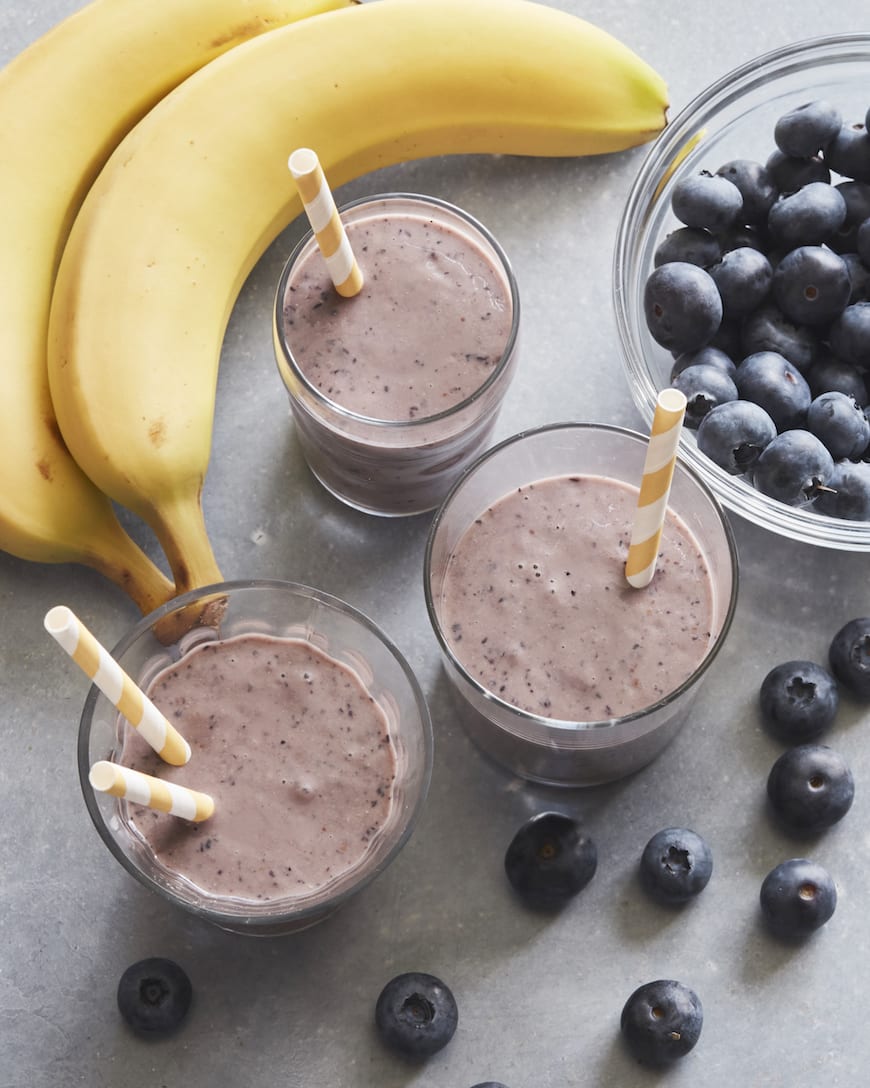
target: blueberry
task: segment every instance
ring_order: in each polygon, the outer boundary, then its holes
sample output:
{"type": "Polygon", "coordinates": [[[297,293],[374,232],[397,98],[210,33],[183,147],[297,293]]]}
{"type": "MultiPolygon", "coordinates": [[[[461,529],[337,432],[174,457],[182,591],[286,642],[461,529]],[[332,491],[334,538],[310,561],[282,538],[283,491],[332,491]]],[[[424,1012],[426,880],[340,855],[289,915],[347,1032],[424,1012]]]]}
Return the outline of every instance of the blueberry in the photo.
{"type": "Polygon", "coordinates": [[[831,170],[849,179],[866,182],[870,182],[870,137],[864,124],[847,122],[842,124],[838,132],[825,148],[824,155],[825,162],[831,170]]]}
{"type": "Polygon", "coordinates": [[[688,227],[705,228],[715,233],[736,223],[741,214],[743,201],[739,189],[725,177],[702,171],[695,174],[685,176],[674,185],[671,198],[671,208],[677,219],[688,227]]]}
{"type": "Polygon", "coordinates": [[[707,346],[711,348],[716,348],[723,352],[735,361],[743,357],[745,353],[742,344],[742,323],[740,319],[724,317],[716,333],[707,346]]]}
{"type": "Polygon", "coordinates": [[[655,268],[667,263],[678,262],[689,263],[704,268],[716,262],[721,256],[720,244],[714,235],[707,231],[699,228],[681,227],[669,233],[657,247],[654,256],[655,268]]]}
{"type": "Polygon", "coordinates": [[[640,861],[640,873],[643,886],[650,895],[660,902],[673,905],[684,903],[700,893],[707,885],[712,874],[713,856],[709,846],[703,838],[692,830],[681,828],[666,828],[653,835],[644,848],[640,861]]]}
{"type": "Polygon", "coordinates": [[[733,380],[736,370],[736,365],[731,356],[719,348],[709,345],[696,351],[682,353],[675,360],[671,368],[670,380],[673,381],[678,375],[691,366],[700,365],[707,365],[716,367],[733,380]]]}
{"type": "Polygon", "coordinates": [[[826,448],[815,436],[804,430],[788,430],[776,436],[763,450],[756,463],[752,476],[756,488],[770,497],[791,506],[806,506],[812,504],[820,490],[827,485],[834,468],[834,462],[826,448]]]}
{"type": "Polygon", "coordinates": [[[812,394],[814,398],[826,392],[837,391],[849,396],[862,408],[868,403],[870,396],[863,371],[828,352],[817,359],[805,374],[812,394]]]}
{"type": "Polygon", "coordinates": [[[858,302],[846,307],[833,321],[827,332],[831,350],[846,361],[860,367],[866,367],[870,362],[870,302],[858,302]]]}
{"type": "Polygon", "coordinates": [[[762,234],[761,230],[751,225],[739,223],[729,228],[715,233],[715,237],[718,242],[723,255],[732,250],[740,248],[747,248],[755,250],[761,253],[765,253],[768,246],[768,241],[766,234],[762,234]]]}
{"type": "Polygon", "coordinates": [[[131,1028],[144,1037],[156,1037],[165,1035],[178,1029],[188,1013],[192,1000],[192,985],[186,972],[174,961],[160,957],[150,957],[134,963],[125,970],[120,979],[117,991],[117,1002],[120,1013],[131,1028]]]}
{"type": "Polygon", "coordinates": [[[851,281],[847,265],[840,256],[825,247],[811,245],[797,247],[784,256],[772,277],[773,296],[783,314],[796,323],[815,326],[826,324],[844,310],[848,304],[851,292],[851,281]]]}
{"type": "Polygon", "coordinates": [[[838,132],[842,123],[842,118],[838,109],[824,100],[814,100],[790,110],[778,119],[774,128],[774,139],[778,148],[787,155],[795,157],[811,157],[821,151],[838,132]]]}
{"type": "Polygon", "coordinates": [[[741,194],[743,205],[741,219],[747,225],[765,225],[768,212],[778,194],[778,190],[769,172],[765,166],[753,160],[745,159],[735,159],[724,164],[715,172],[733,183],[741,194]]]}
{"type": "Polygon", "coordinates": [[[711,341],[722,320],[722,304],[716,285],[706,271],[686,262],[670,262],[654,270],[646,281],[644,295],[644,311],[649,330],[658,343],[676,354],[701,348],[711,341]]]}
{"type": "Polygon", "coordinates": [[[870,463],[864,461],[856,463],[848,460],[835,462],[834,471],[828,482],[827,488],[819,492],[814,507],[819,513],[835,518],[859,521],[870,521],[870,463]]]}
{"type": "Polygon", "coordinates": [[[851,770],[841,755],[826,745],[806,743],[787,749],[773,764],[767,780],[767,796],[773,811],[784,826],[794,832],[813,834],[826,830],[841,820],[848,813],[854,798],[854,780],[851,770]]]}
{"type": "Polygon", "coordinates": [[[779,353],[801,372],[806,371],[817,358],[819,350],[816,336],[810,328],[796,324],[786,317],[775,305],[768,303],[746,318],[741,331],[741,342],[744,356],[763,351],[771,351],[779,353]]]}
{"type": "Polygon", "coordinates": [[[779,193],[794,193],[807,184],[816,183],[829,184],[831,179],[830,169],[819,156],[805,157],[795,157],[786,155],[780,149],[775,149],[766,160],[765,167],[779,193]]]}
{"type": "Polygon", "coordinates": [[[870,266],[870,217],[864,219],[858,227],[856,231],[855,241],[857,254],[865,266],[870,266]]]}
{"type": "Polygon", "coordinates": [[[583,889],[594,876],[597,866],[597,849],[593,841],[582,833],[580,826],[574,819],[556,812],[545,812],[532,817],[519,828],[507,849],[504,860],[505,872],[512,887],[530,905],[549,909],[559,907],[583,889]]]}
{"type": "Polygon", "coordinates": [[[819,664],[805,660],[792,660],[777,665],[768,672],[761,684],[759,697],[762,716],[768,731],[778,739],[788,744],[803,744],[820,736],[833,724],[839,707],[839,690],[832,674],[819,664]]]}
{"type": "Polygon", "coordinates": [[[428,1057],[439,1051],[450,1042],[458,1025],[458,1008],[452,992],[441,980],[430,974],[419,972],[408,972],[395,977],[386,984],[378,997],[375,1009],[375,1023],[382,1041],[389,1047],[404,1057],[420,1060],[428,1057]]]}
{"type": "Polygon", "coordinates": [[[849,304],[870,301],[870,265],[864,263],[857,253],[846,252],[841,255],[849,270],[851,285],[849,304]]]}
{"type": "Polygon", "coordinates": [[[643,1064],[655,1067],[664,1067],[689,1053],[697,1043],[703,1025],[703,1011],[701,1003],[695,992],[676,980],[660,979],[641,985],[628,997],[621,1014],[621,1030],[624,1041],[631,1055],[643,1064]]]}
{"type": "Polygon", "coordinates": [[[870,700],[870,617],[858,617],[848,622],[834,635],[829,648],[829,661],[834,676],[854,695],[863,700],[870,700]]]}
{"type": "Polygon", "coordinates": [[[798,369],[779,353],[764,350],[748,356],[738,365],[735,382],[740,397],[760,405],[774,421],[778,431],[785,431],[803,425],[812,397],[808,383],[798,369]]]}
{"type": "Polygon", "coordinates": [[[776,936],[787,939],[801,939],[807,937],[827,923],[834,913],[837,902],[836,886],[828,871],[820,865],[808,859],[794,858],[781,863],[768,873],[761,885],[760,896],[761,913],[767,926],[776,936]]]}
{"type": "Polygon", "coordinates": [[[770,291],[773,278],[772,268],[766,256],[756,249],[744,246],[725,251],[720,260],[707,269],[719,291],[725,316],[741,316],[751,312],[761,305],[770,291]]]}
{"type": "Polygon", "coordinates": [[[849,180],[838,183],[835,187],[843,197],[846,205],[846,217],[840,227],[829,239],[828,245],[837,252],[842,253],[856,250],[857,233],[861,223],[870,216],[870,186],[865,182],[849,180]]]}
{"type": "Polygon", "coordinates": [[[508,1088],[500,1082],[490,1081],[481,1082],[471,1087],[473,1088],[508,1088]]]}
{"type": "Polygon", "coordinates": [[[731,475],[741,475],[752,469],[763,450],[777,434],[775,424],[764,409],[750,401],[738,400],[719,404],[704,416],[697,430],[697,443],[700,450],[716,464],[731,475]]]}
{"type": "Polygon", "coordinates": [[[737,400],[738,390],[734,380],[719,367],[707,364],[699,364],[688,367],[675,376],[672,383],[673,387],[683,392],[687,400],[685,419],[686,427],[697,428],[704,417],[712,408],[720,404],[737,400]]]}
{"type": "Polygon", "coordinates": [[[821,394],[812,401],[807,412],[807,429],[822,441],[835,460],[860,457],[870,441],[870,422],[854,399],[841,392],[831,391],[821,394]]]}
{"type": "Polygon", "coordinates": [[[789,249],[803,245],[819,245],[825,242],[841,227],[846,215],[846,206],[844,198],[834,187],[822,182],[811,182],[795,192],[781,195],[773,205],[768,216],[768,228],[775,243],[789,249]]]}

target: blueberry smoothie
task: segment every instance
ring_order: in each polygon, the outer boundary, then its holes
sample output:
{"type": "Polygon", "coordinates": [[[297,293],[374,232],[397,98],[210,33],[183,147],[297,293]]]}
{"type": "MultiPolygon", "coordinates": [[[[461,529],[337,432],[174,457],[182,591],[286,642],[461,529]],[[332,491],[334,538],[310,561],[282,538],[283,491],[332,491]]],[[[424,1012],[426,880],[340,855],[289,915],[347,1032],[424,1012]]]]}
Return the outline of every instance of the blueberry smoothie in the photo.
{"type": "Polygon", "coordinates": [[[441,626],[455,656],[478,683],[512,706],[544,718],[589,722],[605,721],[649,707],[683,683],[704,660],[713,639],[713,583],[702,552],[685,524],[668,510],[655,577],[647,589],[633,590],[623,577],[638,489],[608,477],[574,474],[544,479],[512,491],[486,509],[462,534],[447,563],[440,599],[441,626]]]}
{"type": "Polygon", "coordinates": [[[208,894],[260,902],[312,895],[362,863],[391,815],[397,756],[386,716],[354,671],[305,640],[250,634],[200,644],[177,663],[162,670],[147,687],[147,694],[184,735],[193,750],[189,763],[180,769],[161,762],[132,729],[127,734],[121,760],[136,769],[207,792],[216,800],[215,814],[198,825],[133,804],[127,818],[160,864],[208,894]]]}
{"type": "Polygon", "coordinates": [[[288,391],[300,441],[311,470],[329,490],[351,505],[377,514],[407,514],[435,508],[460,470],[485,445],[513,371],[518,312],[515,284],[504,256],[481,226],[450,205],[420,197],[394,195],[362,202],[342,210],[342,220],[365,281],[360,294],[348,299],[337,295],[316,245],[309,241],[288,263],[277,292],[275,338],[276,358],[288,391]]]}

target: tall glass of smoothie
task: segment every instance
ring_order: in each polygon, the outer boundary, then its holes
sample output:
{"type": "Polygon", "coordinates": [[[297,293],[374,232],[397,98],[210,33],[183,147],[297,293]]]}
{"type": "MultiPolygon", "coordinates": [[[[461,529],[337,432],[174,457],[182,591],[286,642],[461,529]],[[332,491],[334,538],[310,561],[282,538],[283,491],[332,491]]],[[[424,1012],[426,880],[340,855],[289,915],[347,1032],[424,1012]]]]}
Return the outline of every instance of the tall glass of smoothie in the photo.
{"type": "Polygon", "coordinates": [[[277,366],[287,390],[301,448],[314,475],[337,498],[361,511],[386,516],[411,515],[435,509],[459,474],[487,445],[516,366],[520,308],[517,285],[506,255],[488,230],[463,210],[433,197],[395,193],[366,198],[343,206],[339,213],[364,280],[362,291],[351,299],[338,296],[312,233],[303,238],[284,267],[276,293],[273,333],[277,366]]]}
{"type": "Polygon", "coordinates": [[[730,526],[717,500],[693,471],[677,461],[655,574],[647,589],[631,588],[623,575],[648,439],[628,429],[568,422],[518,434],[486,452],[456,484],[435,517],[427,543],[424,574],[427,609],[463,720],[472,738],[491,757],[521,777],[556,785],[592,785],[620,778],[643,767],[663,750],[686,720],[691,705],[728,632],[736,604],[738,573],[736,548],[730,526]]]}
{"type": "Polygon", "coordinates": [[[86,804],[100,835],[120,863],[144,885],[193,914],[229,930],[254,936],[290,933],[320,921],[382,873],[410,837],[427,794],[433,757],[431,725],[425,701],[413,673],[395,646],[370,620],[344,603],[317,590],[287,582],[254,581],[222,584],[182,596],[142,620],[115,648],[112,655],[192,747],[191,759],[181,768],[164,763],[95,687],[89,693],[81,720],[78,751],[79,771],[86,804]],[[88,779],[91,766],[102,759],[213,797],[215,812],[200,823],[95,790],[88,779]]]}

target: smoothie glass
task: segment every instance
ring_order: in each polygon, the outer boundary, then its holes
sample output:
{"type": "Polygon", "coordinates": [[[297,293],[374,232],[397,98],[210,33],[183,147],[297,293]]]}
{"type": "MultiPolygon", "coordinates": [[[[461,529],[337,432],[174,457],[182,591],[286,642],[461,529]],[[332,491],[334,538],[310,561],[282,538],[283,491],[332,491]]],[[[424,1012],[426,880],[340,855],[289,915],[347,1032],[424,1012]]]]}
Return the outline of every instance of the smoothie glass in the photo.
{"type": "MultiPolygon", "coordinates": [[[[283,319],[285,297],[301,263],[317,248],[310,231],[293,251],[282,272],[276,294],[273,327],[274,347],[278,368],[290,398],[291,410],[304,456],[315,477],[337,498],[360,511],[383,516],[413,515],[435,509],[462,470],[486,447],[516,367],[520,309],[517,285],[506,255],[488,230],[467,213],[437,198],[412,194],[391,193],[358,200],[342,207],[339,212],[353,246],[355,228],[379,218],[428,220],[483,258],[490,278],[510,305],[508,332],[496,364],[480,384],[440,410],[411,418],[377,418],[352,410],[326,395],[307,375],[297,359],[283,319]]],[[[444,331],[434,314],[421,311],[407,343],[408,373],[422,384],[431,379],[425,371],[414,372],[415,347],[438,342],[444,331]]],[[[390,337],[389,315],[377,335],[390,337]]],[[[358,255],[365,275],[366,254],[358,255]]],[[[336,365],[341,365],[340,353],[336,350],[336,365]]],[[[354,298],[340,304],[354,306],[354,298]]]]}
{"type": "MultiPolygon", "coordinates": [[[[552,477],[575,474],[606,477],[637,487],[640,482],[648,439],[627,429],[595,424],[565,423],[519,433],[486,452],[457,482],[435,516],[427,542],[424,569],[424,587],[429,617],[441,650],[444,668],[463,723],[472,739],[487,755],[521,777],[551,785],[584,786],[615,780],[642,768],[661,752],[684,724],[692,703],[729,630],[736,605],[738,572],[736,548],[731,528],[716,498],[694,471],[678,460],[668,505],[692,533],[712,576],[711,640],[701,664],[677,688],[638,711],[601,721],[570,721],[541,716],[519,709],[479,683],[458,657],[443,623],[442,594],[448,562],[462,534],[488,507],[514,489],[552,477]]],[[[573,561],[579,569],[583,562],[580,554],[573,561]]]]}
{"type": "MultiPolygon", "coordinates": [[[[118,758],[128,726],[107,699],[94,686],[90,689],[81,718],[78,741],[78,768],[86,806],[100,836],[120,864],[147,888],[196,916],[232,932],[261,936],[291,933],[321,921],[384,871],[411,836],[427,795],[433,760],[432,727],[424,698],[410,667],[390,640],[369,619],[345,603],[318,590],[293,583],[276,581],[227,582],[186,593],[142,619],[113,649],[112,655],[143,690],[154,675],[206,641],[250,634],[304,639],[354,671],[386,716],[397,759],[391,815],[360,864],[323,887],[300,895],[262,902],[205,893],[159,861],[136,830],[128,814],[128,803],[92,789],[87,776],[94,761],[118,758]]],[[[195,755],[188,766],[195,784],[195,755]]]]}

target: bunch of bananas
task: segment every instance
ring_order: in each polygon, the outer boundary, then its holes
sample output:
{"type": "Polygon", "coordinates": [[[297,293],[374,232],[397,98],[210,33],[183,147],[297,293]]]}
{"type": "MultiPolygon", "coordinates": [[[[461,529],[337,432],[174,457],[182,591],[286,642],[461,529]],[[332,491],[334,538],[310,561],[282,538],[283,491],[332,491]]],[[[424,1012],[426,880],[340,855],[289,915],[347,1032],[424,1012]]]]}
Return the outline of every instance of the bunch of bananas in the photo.
{"type": "Polygon", "coordinates": [[[623,44],[583,20],[530,0],[275,0],[174,0],[171,13],[151,0],[93,0],[0,71],[0,129],[4,134],[0,205],[5,244],[0,259],[0,548],[25,559],[89,564],[122,586],[144,612],[179,592],[222,579],[205,528],[200,501],[211,449],[217,370],[226,323],[244,279],[269,244],[302,209],[285,161],[296,146],[314,146],[334,186],[400,160],[455,153],[572,156],[618,151],[649,140],[663,127],[668,96],[662,78],[623,44]],[[164,577],[120,526],[111,501],[129,508],[151,525],[165,552],[173,580],[164,577]]]}

